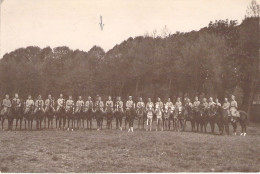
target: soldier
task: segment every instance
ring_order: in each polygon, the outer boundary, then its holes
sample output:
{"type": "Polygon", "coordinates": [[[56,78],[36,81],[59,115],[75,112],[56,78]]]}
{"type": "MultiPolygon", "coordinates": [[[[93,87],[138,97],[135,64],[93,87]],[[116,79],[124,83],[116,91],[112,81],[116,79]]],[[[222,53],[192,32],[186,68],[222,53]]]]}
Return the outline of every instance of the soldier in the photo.
{"type": "Polygon", "coordinates": [[[102,129],[103,120],[104,104],[102,100],[101,101],[101,97],[97,95],[97,99],[95,103],[95,109],[97,124],[97,130],[100,131],[98,130],[102,129]]]}
{"type": "Polygon", "coordinates": [[[209,105],[208,106],[207,99],[205,98],[203,98],[202,105],[201,103],[202,107],[203,111],[204,110],[208,109],[209,105]]]}
{"type": "Polygon", "coordinates": [[[70,95],[68,100],[66,102],[65,110],[67,117],[68,121],[67,125],[68,124],[67,128],[68,126],[67,131],[71,130],[70,129],[70,122],[72,119],[72,127],[71,131],[73,131],[73,127],[75,126],[74,123],[75,121],[73,117],[74,111],[74,105],[75,105],[71,95],[70,95]]]}
{"type": "Polygon", "coordinates": [[[189,98],[188,97],[185,105],[191,107],[192,107],[192,104],[189,98]]]}
{"type": "Polygon", "coordinates": [[[195,100],[193,104],[193,107],[195,111],[198,111],[199,110],[200,102],[197,96],[196,95],[195,100]]]}
{"type": "Polygon", "coordinates": [[[117,100],[115,104],[115,109],[116,125],[116,129],[118,129],[118,126],[119,128],[122,132],[122,119],[124,110],[123,109],[123,102],[121,101],[121,97],[117,97],[117,100]]]}
{"type": "Polygon", "coordinates": [[[135,104],[132,99],[132,96],[129,96],[129,99],[126,103],[126,113],[125,126],[126,128],[126,124],[128,120],[129,122],[129,128],[128,132],[131,132],[129,131],[133,132],[135,130],[133,130],[134,114],[135,104]]]}
{"type": "Polygon", "coordinates": [[[18,93],[15,93],[15,97],[13,98],[12,103],[13,103],[15,107],[21,107],[21,100],[19,98],[18,93]]]}
{"type": "Polygon", "coordinates": [[[224,102],[222,108],[227,111],[229,117],[230,115],[231,117],[230,112],[230,104],[227,97],[226,99],[225,97],[224,102]]]}
{"type": "MultiPolygon", "coordinates": [[[[52,127],[53,129],[53,118],[55,110],[54,105],[54,101],[51,95],[52,94],[49,94],[47,99],[45,101],[45,108],[44,112],[45,112],[48,119],[48,129],[51,123],[52,127]]],[[[46,125],[46,118],[44,118],[44,122],[46,125]]]]}
{"type": "Polygon", "coordinates": [[[44,111],[43,106],[44,108],[44,103],[41,97],[41,96],[40,94],[35,102],[35,109],[34,113],[39,112],[37,111],[42,111],[43,112],[44,111]]]}
{"type": "Polygon", "coordinates": [[[142,97],[140,97],[138,102],[136,106],[136,110],[138,119],[138,128],[139,130],[141,125],[142,126],[144,130],[144,116],[145,108],[145,104],[142,99],[142,97]]]}
{"type": "Polygon", "coordinates": [[[181,113],[182,103],[179,97],[178,97],[176,102],[175,104],[177,111],[178,109],[179,115],[181,113]]]}
{"type": "Polygon", "coordinates": [[[60,94],[60,96],[58,100],[57,101],[58,106],[57,107],[57,111],[60,111],[60,109],[66,107],[64,106],[65,100],[63,97],[63,94],[60,94]]]}
{"type": "Polygon", "coordinates": [[[161,102],[161,100],[158,96],[157,102],[154,104],[159,107],[162,112],[163,110],[163,102],[161,102]]]}
{"type": "Polygon", "coordinates": [[[235,96],[233,95],[231,96],[230,109],[230,113],[232,117],[239,117],[239,112],[237,110],[238,104],[237,106],[237,101],[235,100],[235,96]]]}
{"type": "Polygon", "coordinates": [[[154,110],[154,105],[152,101],[151,103],[151,98],[148,98],[148,101],[146,105],[147,117],[147,127],[148,125],[147,130],[148,132],[148,126],[150,131],[152,130],[152,125],[154,110]]]}
{"type": "Polygon", "coordinates": [[[214,102],[212,97],[209,98],[208,108],[209,108],[213,107],[217,104],[214,102]]]}
{"type": "Polygon", "coordinates": [[[74,112],[79,113],[83,110],[84,104],[84,100],[83,102],[81,95],[80,97],[79,95],[78,100],[76,103],[76,111],[74,112]]]}
{"type": "Polygon", "coordinates": [[[105,110],[106,112],[110,110],[113,111],[113,102],[111,98],[111,96],[109,96],[107,101],[106,102],[106,106],[105,110]]]}
{"type": "Polygon", "coordinates": [[[1,115],[5,115],[5,117],[7,113],[8,114],[12,105],[11,102],[11,101],[8,94],[5,95],[5,100],[4,98],[2,104],[3,108],[1,112],[1,115]]]}
{"type": "Polygon", "coordinates": [[[28,95],[28,99],[26,100],[25,107],[25,114],[27,114],[30,110],[31,109],[32,109],[34,105],[34,101],[32,100],[31,95],[28,95]]]}
{"type": "Polygon", "coordinates": [[[169,108],[173,107],[173,103],[172,103],[170,98],[168,98],[167,102],[165,104],[165,109],[166,107],[169,108]]]}
{"type": "Polygon", "coordinates": [[[93,108],[93,103],[91,97],[89,96],[87,101],[85,103],[85,111],[87,119],[87,129],[92,129],[92,115],[94,111],[93,108]]]}
{"type": "Polygon", "coordinates": [[[221,103],[220,103],[218,98],[215,99],[216,105],[216,106],[221,107],[221,103]]]}

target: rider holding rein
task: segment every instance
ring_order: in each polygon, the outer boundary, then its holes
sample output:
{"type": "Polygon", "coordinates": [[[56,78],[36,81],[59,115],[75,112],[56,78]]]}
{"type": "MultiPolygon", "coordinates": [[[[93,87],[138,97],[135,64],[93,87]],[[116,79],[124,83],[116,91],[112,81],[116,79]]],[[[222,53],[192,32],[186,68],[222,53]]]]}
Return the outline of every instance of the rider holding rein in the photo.
{"type": "Polygon", "coordinates": [[[208,108],[209,108],[213,107],[217,104],[214,102],[212,97],[209,98],[208,108]]]}
{"type": "Polygon", "coordinates": [[[1,115],[3,115],[7,114],[8,110],[10,110],[11,106],[12,106],[11,101],[9,98],[9,96],[7,93],[5,96],[5,100],[4,98],[2,104],[3,108],[1,112],[1,115]]]}
{"type": "Polygon", "coordinates": [[[239,117],[237,110],[238,105],[237,107],[237,100],[236,102],[235,97],[233,94],[231,97],[230,108],[230,110],[231,116],[235,117],[239,117]]]}
{"type": "Polygon", "coordinates": [[[16,107],[21,107],[21,100],[20,100],[18,95],[19,94],[15,93],[15,97],[13,98],[12,102],[15,106],[16,107]]]}

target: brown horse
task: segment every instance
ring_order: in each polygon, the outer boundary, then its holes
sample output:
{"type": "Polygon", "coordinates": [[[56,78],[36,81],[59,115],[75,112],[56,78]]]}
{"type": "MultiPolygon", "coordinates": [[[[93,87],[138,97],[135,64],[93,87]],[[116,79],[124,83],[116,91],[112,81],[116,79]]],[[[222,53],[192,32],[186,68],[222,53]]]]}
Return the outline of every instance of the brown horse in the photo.
{"type": "Polygon", "coordinates": [[[145,118],[146,120],[145,115],[145,108],[138,108],[136,111],[138,122],[138,129],[141,129],[141,127],[144,131],[145,118]]]}
{"type": "Polygon", "coordinates": [[[110,107],[107,107],[105,114],[107,122],[107,129],[112,129],[112,124],[113,116],[113,112],[112,107],[108,106],[110,107]]]}
{"type": "Polygon", "coordinates": [[[207,117],[208,113],[208,109],[206,109],[200,106],[199,109],[198,113],[195,118],[196,122],[197,130],[198,133],[200,127],[200,130],[202,133],[204,128],[204,132],[208,132],[207,131],[208,115],[207,117]]]}
{"type": "MultiPolygon", "coordinates": [[[[32,127],[34,116],[34,105],[30,105],[32,106],[29,106],[29,108],[25,108],[24,111],[24,115],[25,121],[24,119],[25,123],[25,129],[27,129],[26,125],[27,126],[28,123],[28,129],[31,129],[32,131],[32,127]]],[[[24,105],[25,107],[25,104],[24,105]]]]}
{"type": "Polygon", "coordinates": [[[237,122],[240,123],[242,129],[241,132],[241,136],[246,136],[247,121],[248,115],[245,111],[240,110],[238,111],[240,116],[238,117],[231,118],[231,121],[233,118],[233,122],[232,120],[231,123],[233,127],[233,131],[236,136],[237,126],[237,122]]]}
{"type": "Polygon", "coordinates": [[[170,114],[170,108],[165,108],[163,116],[163,129],[166,130],[170,130],[170,116],[171,112],[170,114]]]}
{"type": "Polygon", "coordinates": [[[187,105],[183,107],[183,111],[182,111],[183,113],[184,119],[185,117],[184,122],[183,131],[185,131],[186,127],[186,122],[189,121],[191,122],[191,127],[193,132],[195,129],[195,119],[192,108],[190,108],[192,107],[187,105]]]}

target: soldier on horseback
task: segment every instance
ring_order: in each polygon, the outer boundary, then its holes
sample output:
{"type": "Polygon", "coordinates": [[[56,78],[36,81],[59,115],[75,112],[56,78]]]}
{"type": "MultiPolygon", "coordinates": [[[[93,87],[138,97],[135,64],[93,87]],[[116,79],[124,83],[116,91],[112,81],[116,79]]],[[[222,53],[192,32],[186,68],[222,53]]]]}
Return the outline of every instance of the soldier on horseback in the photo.
{"type": "Polygon", "coordinates": [[[89,96],[87,101],[85,103],[85,110],[87,121],[87,129],[92,129],[92,124],[93,110],[93,103],[90,96],[89,96]]]}
{"type": "Polygon", "coordinates": [[[160,126],[162,131],[163,131],[162,120],[163,122],[162,118],[163,108],[163,103],[162,103],[160,98],[158,96],[158,99],[156,103],[155,104],[156,108],[155,111],[157,123],[156,130],[156,132],[159,128],[160,126]]]}
{"type": "Polygon", "coordinates": [[[63,122],[63,129],[65,129],[66,120],[65,111],[65,99],[63,98],[63,94],[60,94],[60,96],[58,100],[57,101],[57,106],[58,104],[56,111],[57,111],[56,124],[56,129],[57,127],[57,123],[59,123],[59,128],[61,128],[62,120],[63,122]]]}
{"type": "Polygon", "coordinates": [[[117,97],[117,100],[115,104],[115,109],[116,125],[116,129],[117,129],[119,128],[122,132],[122,120],[124,111],[123,108],[123,102],[121,101],[121,97],[117,97]]]}
{"type": "Polygon", "coordinates": [[[145,122],[144,118],[145,108],[145,104],[142,99],[142,97],[140,97],[139,100],[139,102],[137,102],[136,109],[137,114],[138,118],[138,129],[140,129],[141,124],[143,129],[144,129],[144,122],[145,122]]]}
{"type": "Polygon", "coordinates": [[[210,108],[215,107],[216,103],[214,102],[212,97],[210,97],[209,100],[208,104],[208,108],[210,108]]]}
{"type": "Polygon", "coordinates": [[[107,101],[106,102],[106,106],[105,110],[107,121],[107,129],[111,129],[110,128],[112,129],[112,125],[113,113],[114,112],[113,109],[113,102],[111,96],[109,96],[107,101]]]}
{"type": "Polygon", "coordinates": [[[217,107],[221,107],[221,103],[220,103],[218,98],[216,98],[215,101],[217,107]]]}
{"type": "Polygon", "coordinates": [[[100,131],[98,130],[102,129],[103,119],[104,105],[103,101],[102,101],[100,96],[97,95],[97,99],[95,103],[95,112],[97,123],[97,130],[100,131]]]}
{"type": "Polygon", "coordinates": [[[68,123],[68,127],[67,129],[69,132],[70,128],[70,121],[72,121],[72,130],[71,128],[72,132],[74,127],[75,129],[75,124],[74,111],[75,107],[74,109],[74,101],[72,100],[72,96],[70,95],[68,100],[66,102],[65,110],[67,117],[68,123]]]}
{"type": "Polygon", "coordinates": [[[3,124],[4,124],[5,119],[8,119],[8,130],[11,129],[11,122],[10,124],[11,120],[9,119],[10,113],[10,112],[12,105],[11,101],[8,94],[6,94],[5,96],[5,100],[4,98],[2,102],[2,107],[3,107],[1,111],[2,119],[2,129],[4,130],[3,124]]]}
{"type": "Polygon", "coordinates": [[[127,122],[129,122],[129,128],[128,132],[132,131],[130,132],[133,132],[134,131],[133,126],[134,119],[135,115],[134,108],[135,110],[135,104],[133,100],[132,101],[132,96],[129,96],[129,99],[126,103],[126,112],[125,125],[125,129],[126,127],[127,122]]]}
{"type": "Polygon", "coordinates": [[[148,132],[148,126],[150,131],[152,130],[153,117],[154,111],[154,105],[152,101],[151,102],[151,98],[148,98],[148,101],[146,105],[147,120],[147,127],[148,125],[147,130],[148,132]]]}
{"type": "MultiPolygon", "coordinates": [[[[55,111],[54,104],[54,100],[52,98],[51,94],[49,94],[47,99],[45,101],[45,109],[44,111],[48,120],[48,129],[51,123],[52,127],[53,129],[53,119],[55,111]]],[[[46,122],[46,118],[45,117],[44,122],[46,122]]]]}
{"type": "Polygon", "coordinates": [[[20,128],[21,130],[23,115],[22,116],[21,105],[21,99],[20,101],[19,97],[17,93],[15,93],[15,96],[12,101],[13,113],[13,115],[16,120],[16,129],[18,125],[18,121],[20,120],[20,128]]]}
{"type": "Polygon", "coordinates": [[[231,97],[230,108],[230,113],[232,118],[233,116],[233,119],[236,119],[236,117],[239,117],[239,112],[237,110],[238,105],[237,104],[237,100],[236,102],[235,97],[233,94],[231,97]]]}
{"type": "Polygon", "coordinates": [[[25,130],[26,128],[26,123],[28,120],[28,129],[32,128],[30,129],[32,129],[33,116],[33,112],[34,102],[31,97],[31,95],[28,95],[28,98],[25,103],[25,108],[24,112],[25,116],[25,130]]]}
{"type": "Polygon", "coordinates": [[[41,123],[43,118],[44,112],[44,108],[43,110],[44,105],[44,101],[42,99],[40,94],[35,102],[35,108],[34,112],[37,125],[36,123],[37,130],[38,129],[40,128],[41,130],[41,123]]]}
{"type": "MultiPolygon", "coordinates": [[[[78,99],[77,103],[76,101],[76,106],[75,115],[77,119],[77,128],[79,129],[82,117],[83,117],[84,102],[85,101],[83,101],[81,96],[79,96],[78,99]]],[[[84,120],[82,121],[84,122],[84,120]]],[[[84,123],[82,124],[84,125],[84,123]]]]}

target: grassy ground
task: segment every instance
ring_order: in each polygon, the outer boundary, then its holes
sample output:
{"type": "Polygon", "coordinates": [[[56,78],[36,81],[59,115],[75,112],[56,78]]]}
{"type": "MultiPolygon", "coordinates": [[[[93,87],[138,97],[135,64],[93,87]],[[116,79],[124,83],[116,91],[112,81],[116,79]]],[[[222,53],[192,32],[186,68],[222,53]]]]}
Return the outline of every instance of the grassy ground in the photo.
{"type": "Polygon", "coordinates": [[[0,171],[3,172],[207,172],[211,171],[220,172],[224,171],[233,172],[260,172],[260,125],[252,124],[248,129],[248,136],[244,137],[238,136],[221,136],[202,133],[182,132],[171,132],[173,131],[157,132],[136,131],[132,134],[125,131],[111,130],[103,130],[99,132],[95,130],[90,131],[84,130],[80,130],[72,132],[58,130],[28,131],[0,131],[0,171]]]}

